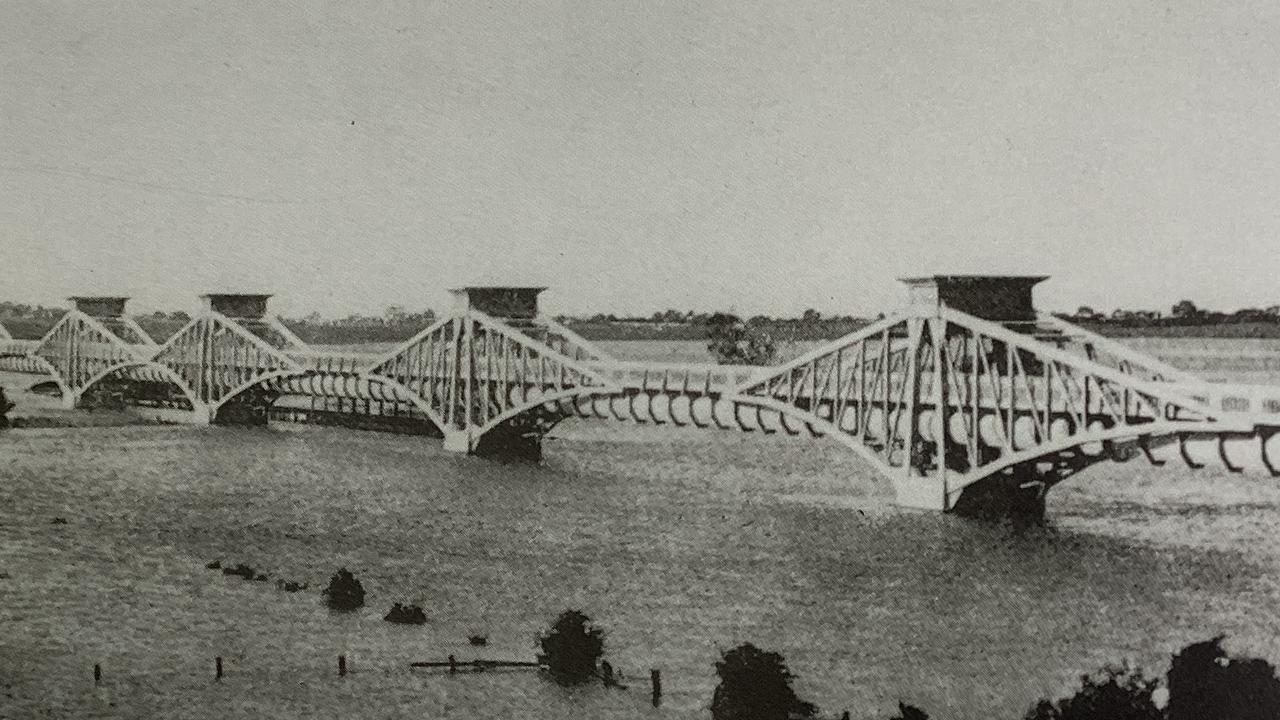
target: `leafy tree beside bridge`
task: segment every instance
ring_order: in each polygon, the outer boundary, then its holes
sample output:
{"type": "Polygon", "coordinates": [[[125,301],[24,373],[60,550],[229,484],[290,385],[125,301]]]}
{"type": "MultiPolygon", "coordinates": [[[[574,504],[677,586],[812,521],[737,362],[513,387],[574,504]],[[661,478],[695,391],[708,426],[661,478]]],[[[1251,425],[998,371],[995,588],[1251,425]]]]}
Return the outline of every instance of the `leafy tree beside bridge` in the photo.
{"type": "Polygon", "coordinates": [[[749,327],[736,315],[717,312],[710,316],[707,323],[708,350],[720,364],[752,365],[770,365],[776,356],[776,349],[772,339],[768,334],[749,327]]]}

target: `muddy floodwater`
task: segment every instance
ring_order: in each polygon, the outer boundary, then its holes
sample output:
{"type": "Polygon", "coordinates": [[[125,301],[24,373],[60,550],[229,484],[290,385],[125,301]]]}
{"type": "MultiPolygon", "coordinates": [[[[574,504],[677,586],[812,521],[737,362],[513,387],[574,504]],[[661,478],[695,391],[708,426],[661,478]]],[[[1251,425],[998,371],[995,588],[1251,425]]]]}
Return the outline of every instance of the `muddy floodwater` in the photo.
{"type": "MultiPolygon", "coordinates": [[[[138,426],[19,430],[0,435],[0,718],[668,718],[707,718],[718,652],[746,640],[783,653],[798,676],[797,690],[831,717],[887,718],[902,699],[945,719],[1018,719],[1034,699],[1068,692],[1080,673],[1126,659],[1163,674],[1170,653],[1191,641],[1227,633],[1229,649],[1280,660],[1280,480],[1136,461],[1093,467],[1049,493],[1049,527],[1025,532],[892,507],[888,485],[834,441],[572,421],[555,429],[540,467],[445,454],[435,439],[280,424],[264,430],[138,426]],[[407,667],[414,660],[534,659],[536,633],[567,607],[583,609],[607,629],[607,658],[623,672],[630,690],[562,689],[527,671],[450,675],[407,667]],[[353,569],[368,591],[366,609],[352,615],[329,614],[318,591],[340,565],[353,569]],[[424,606],[429,622],[417,627],[390,625],[380,618],[397,601],[424,606]],[[272,580],[248,583],[204,568],[213,559],[252,565],[272,580]],[[648,669],[661,668],[665,693],[661,709],[649,706],[648,669]],[[304,593],[277,591],[274,579],[309,583],[304,593]],[[224,658],[225,679],[213,681],[216,656],[224,658]],[[472,634],[488,635],[486,648],[468,646],[472,634]],[[339,654],[348,657],[349,675],[337,676],[339,654]],[[93,664],[103,666],[102,685],[94,689],[93,664]]],[[[1144,349],[1233,381],[1280,383],[1271,344],[1160,342],[1144,349]]],[[[642,360],[706,360],[700,343],[611,344],[642,360]]],[[[34,396],[18,393],[20,412],[67,419],[34,396]]],[[[24,387],[32,376],[6,376],[5,387],[24,387]]],[[[77,421],[108,425],[114,418],[95,415],[77,421]]]]}
{"type": "Polygon", "coordinates": [[[0,444],[0,629],[0,716],[142,718],[705,718],[718,651],[747,640],[784,653],[798,677],[797,690],[830,713],[882,719],[903,698],[943,718],[1018,718],[1035,697],[1066,691],[1078,673],[1128,658],[1162,673],[1169,653],[1191,640],[1227,632],[1231,648],[1280,660],[1279,487],[1273,480],[1134,463],[1098,466],[1051,493],[1049,529],[1023,533],[890,506],[888,488],[835,442],[570,422],[557,429],[542,466],[510,465],[447,454],[427,438],[284,425],[265,430],[163,427],[26,430],[7,433],[0,444]],[[607,629],[607,657],[626,674],[629,691],[563,690],[527,671],[452,675],[407,668],[409,662],[447,657],[532,660],[535,633],[565,607],[583,608],[607,629]],[[330,615],[316,590],[339,565],[355,570],[368,591],[368,606],[355,615],[330,615]],[[249,563],[275,578],[311,583],[308,592],[289,593],[203,568],[209,560],[249,563]],[[380,620],[394,601],[422,604],[430,622],[417,628],[380,620]],[[649,705],[648,669],[661,668],[666,692],[661,709],[649,705]],[[226,678],[214,683],[214,656],[224,657],[226,678]],[[352,672],[337,677],[337,655],[346,654],[352,672]],[[467,637],[487,633],[489,646],[471,649],[467,637]],[[103,686],[93,689],[93,664],[103,666],[103,686]]]}

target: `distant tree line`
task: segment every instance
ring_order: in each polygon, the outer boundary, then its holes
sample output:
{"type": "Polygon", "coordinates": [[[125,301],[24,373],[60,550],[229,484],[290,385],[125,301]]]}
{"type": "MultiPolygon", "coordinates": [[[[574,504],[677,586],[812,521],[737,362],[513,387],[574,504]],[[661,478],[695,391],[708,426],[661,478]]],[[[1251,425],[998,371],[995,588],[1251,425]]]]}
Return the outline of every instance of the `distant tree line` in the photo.
{"type": "MultiPolygon", "coordinates": [[[[796,317],[777,317],[760,314],[742,318],[730,312],[666,309],[647,316],[620,316],[603,312],[588,316],[560,315],[556,319],[592,340],[658,340],[713,341],[729,327],[746,334],[744,338],[732,339],[731,344],[750,337],[767,336],[771,344],[839,338],[868,324],[872,320],[846,315],[825,315],[811,307],[796,317]]],[[[1064,319],[1096,328],[1105,335],[1175,334],[1280,337],[1280,305],[1241,309],[1230,313],[1200,309],[1192,300],[1181,300],[1167,311],[1118,309],[1106,314],[1084,305],[1072,313],[1057,313],[1064,319]]],[[[389,306],[382,315],[353,314],[343,318],[323,318],[318,312],[282,320],[291,330],[308,343],[337,345],[396,342],[408,339],[438,319],[433,310],[409,311],[400,306],[389,306]]],[[[0,321],[16,339],[36,339],[44,336],[66,312],[65,308],[0,301],[0,321]]],[[[158,311],[133,317],[156,341],[164,341],[192,319],[185,311],[158,311]]],[[[763,347],[748,352],[764,353],[763,347]]]]}
{"type": "Polygon", "coordinates": [[[1060,314],[1061,317],[1079,322],[1106,324],[1110,323],[1134,326],[1164,326],[1217,325],[1239,323],[1280,323],[1280,305],[1274,305],[1263,308],[1243,308],[1230,313],[1201,309],[1191,300],[1184,299],[1173,305],[1167,313],[1157,310],[1116,309],[1109,313],[1101,312],[1090,306],[1081,306],[1072,314],[1060,314]]]}
{"type": "Polygon", "coordinates": [[[304,341],[310,344],[337,345],[395,342],[407,340],[436,321],[437,316],[432,309],[415,312],[407,311],[399,306],[391,306],[380,316],[353,314],[341,319],[324,319],[317,313],[312,313],[302,318],[283,318],[284,324],[304,341]]]}
{"type": "MultiPolygon", "coordinates": [[[[282,318],[283,323],[306,342],[316,344],[357,344],[401,341],[411,337],[436,320],[436,314],[430,309],[414,312],[408,311],[399,306],[391,306],[380,317],[355,314],[339,319],[326,319],[314,312],[302,318],[282,318]]],[[[7,302],[0,302],[0,322],[17,339],[37,339],[43,337],[67,312],[66,308],[7,302]]],[[[136,315],[132,318],[155,340],[162,342],[180,330],[192,319],[186,311],[157,312],[136,315]]]]}
{"type": "MultiPolygon", "coordinates": [[[[607,323],[685,325],[705,326],[714,322],[718,316],[728,314],[720,311],[703,312],[690,310],[682,311],[674,309],[667,309],[648,316],[620,316],[613,314],[598,313],[590,316],[576,316],[562,315],[557,318],[560,322],[574,324],[607,323]]],[[[859,319],[849,315],[839,315],[825,316],[816,309],[808,308],[798,317],[776,317],[760,314],[754,315],[742,321],[749,325],[803,324],[832,323],[857,323],[859,319]]]]}
{"type": "MultiPolygon", "coordinates": [[[[614,340],[656,340],[717,341],[723,339],[726,329],[736,327],[745,335],[741,338],[767,336],[771,342],[788,342],[839,338],[866,325],[869,320],[847,315],[825,316],[815,309],[807,309],[798,317],[776,317],[758,314],[744,319],[733,313],[724,311],[700,312],[669,309],[646,316],[619,316],[601,313],[589,316],[557,316],[557,320],[591,339],[614,340]]],[[[743,358],[733,358],[733,351],[724,357],[726,362],[740,362],[743,358]]],[[[763,348],[747,351],[754,355],[763,352],[763,348]]]]}

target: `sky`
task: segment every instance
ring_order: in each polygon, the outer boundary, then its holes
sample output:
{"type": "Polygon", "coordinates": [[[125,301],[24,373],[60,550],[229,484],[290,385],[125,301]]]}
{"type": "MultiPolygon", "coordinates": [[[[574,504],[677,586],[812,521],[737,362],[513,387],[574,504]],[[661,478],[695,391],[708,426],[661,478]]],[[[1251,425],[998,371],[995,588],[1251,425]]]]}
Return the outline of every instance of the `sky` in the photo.
{"type": "Polygon", "coordinates": [[[905,302],[898,277],[942,273],[1022,273],[1051,275],[1036,293],[1041,309],[1167,308],[1182,297],[1219,310],[1280,303],[1280,2],[1127,0],[938,2],[819,0],[431,2],[150,2],[8,0],[0,12],[0,298],[56,305],[75,293],[132,294],[135,309],[192,309],[202,291],[270,291],[279,314],[379,313],[388,305],[444,308],[449,287],[484,282],[549,286],[544,305],[551,312],[647,314],[666,307],[792,315],[812,306],[827,314],[875,314],[905,302]]]}

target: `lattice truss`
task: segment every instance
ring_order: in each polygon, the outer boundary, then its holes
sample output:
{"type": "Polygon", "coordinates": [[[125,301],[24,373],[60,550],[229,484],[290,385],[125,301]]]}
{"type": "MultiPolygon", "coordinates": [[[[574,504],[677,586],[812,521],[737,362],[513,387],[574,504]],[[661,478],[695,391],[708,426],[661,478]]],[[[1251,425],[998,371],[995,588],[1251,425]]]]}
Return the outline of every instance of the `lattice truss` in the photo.
{"type": "Polygon", "coordinates": [[[1040,313],[1028,333],[1035,339],[1045,342],[1090,361],[1143,380],[1192,384],[1203,384],[1203,380],[1193,374],[1172,366],[1153,357],[1148,356],[1122,344],[1071,324],[1050,314],[1040,313]]]}
{"type": "Polygon", "coordinates": [[[125,337],[112,331],[103,321],[76,310],[71,310],[43,337],[33,354],[42,361],[50,372],[66,390],[76,395],[109,374],[146,361],[146,357],[153,348],[149,337],[130,321],[118,323],[116,327],[125,337]]]}
{"type": "Polygon", "coordinates": [[[278,323],[267,321],[250,322],[234,320],[213,311],[195,318],[160,347],[151,358],[153,362],[170,370],[184,384],[194,399],[214,409],[247,390],[280,377],[304,372],[302,365],[287,353],[300,343],[278,323]]]}
{"type": "Polygon", "coordinates": [[[949,492],[1024,462],[1044,460],[1071,466],[1096,456],[1095,446],[1123,441],[1148,452],[1152,443],[1181,442],[1188,432],[1249,431],[1232,427],[1204,404],[1178,393],[1175,386],[1146,379],[1152,369],[1122,357],[1131,375],[1025,334],[944,307],[939,318],[892,317],[783,366],[770,376],[739,388],[735,401],[777,411],[787,429],[802,424],[815,434],[834,433],[888,474],[927,476],[948,475],[949,492]]]}
{"type": "Polygon", "coordinates": [[[531,338],[546,346],[559,355],[576,362],[602,362],[615,363],[614,358],[597,346],[561,324],[548,317],[540,316],[532,322],[534,331],[526,334],[531,338]]]}
{"type": "MultiPolygon", "coordinates": [[[[410,393],[426,415],[440,427],[458,430],[470,428],[479,434],[525,412],[585,395],[620,391],[593,370],[556,350],[564,337],[552,328],[553,343],[544,342],[473,309],[459,316],[443,319],[402,345],[367,371],[369,379],[389,383],[410,393]]],[[[584,349],[580,353],[586,355],[593,351],[584,349]]]]}

